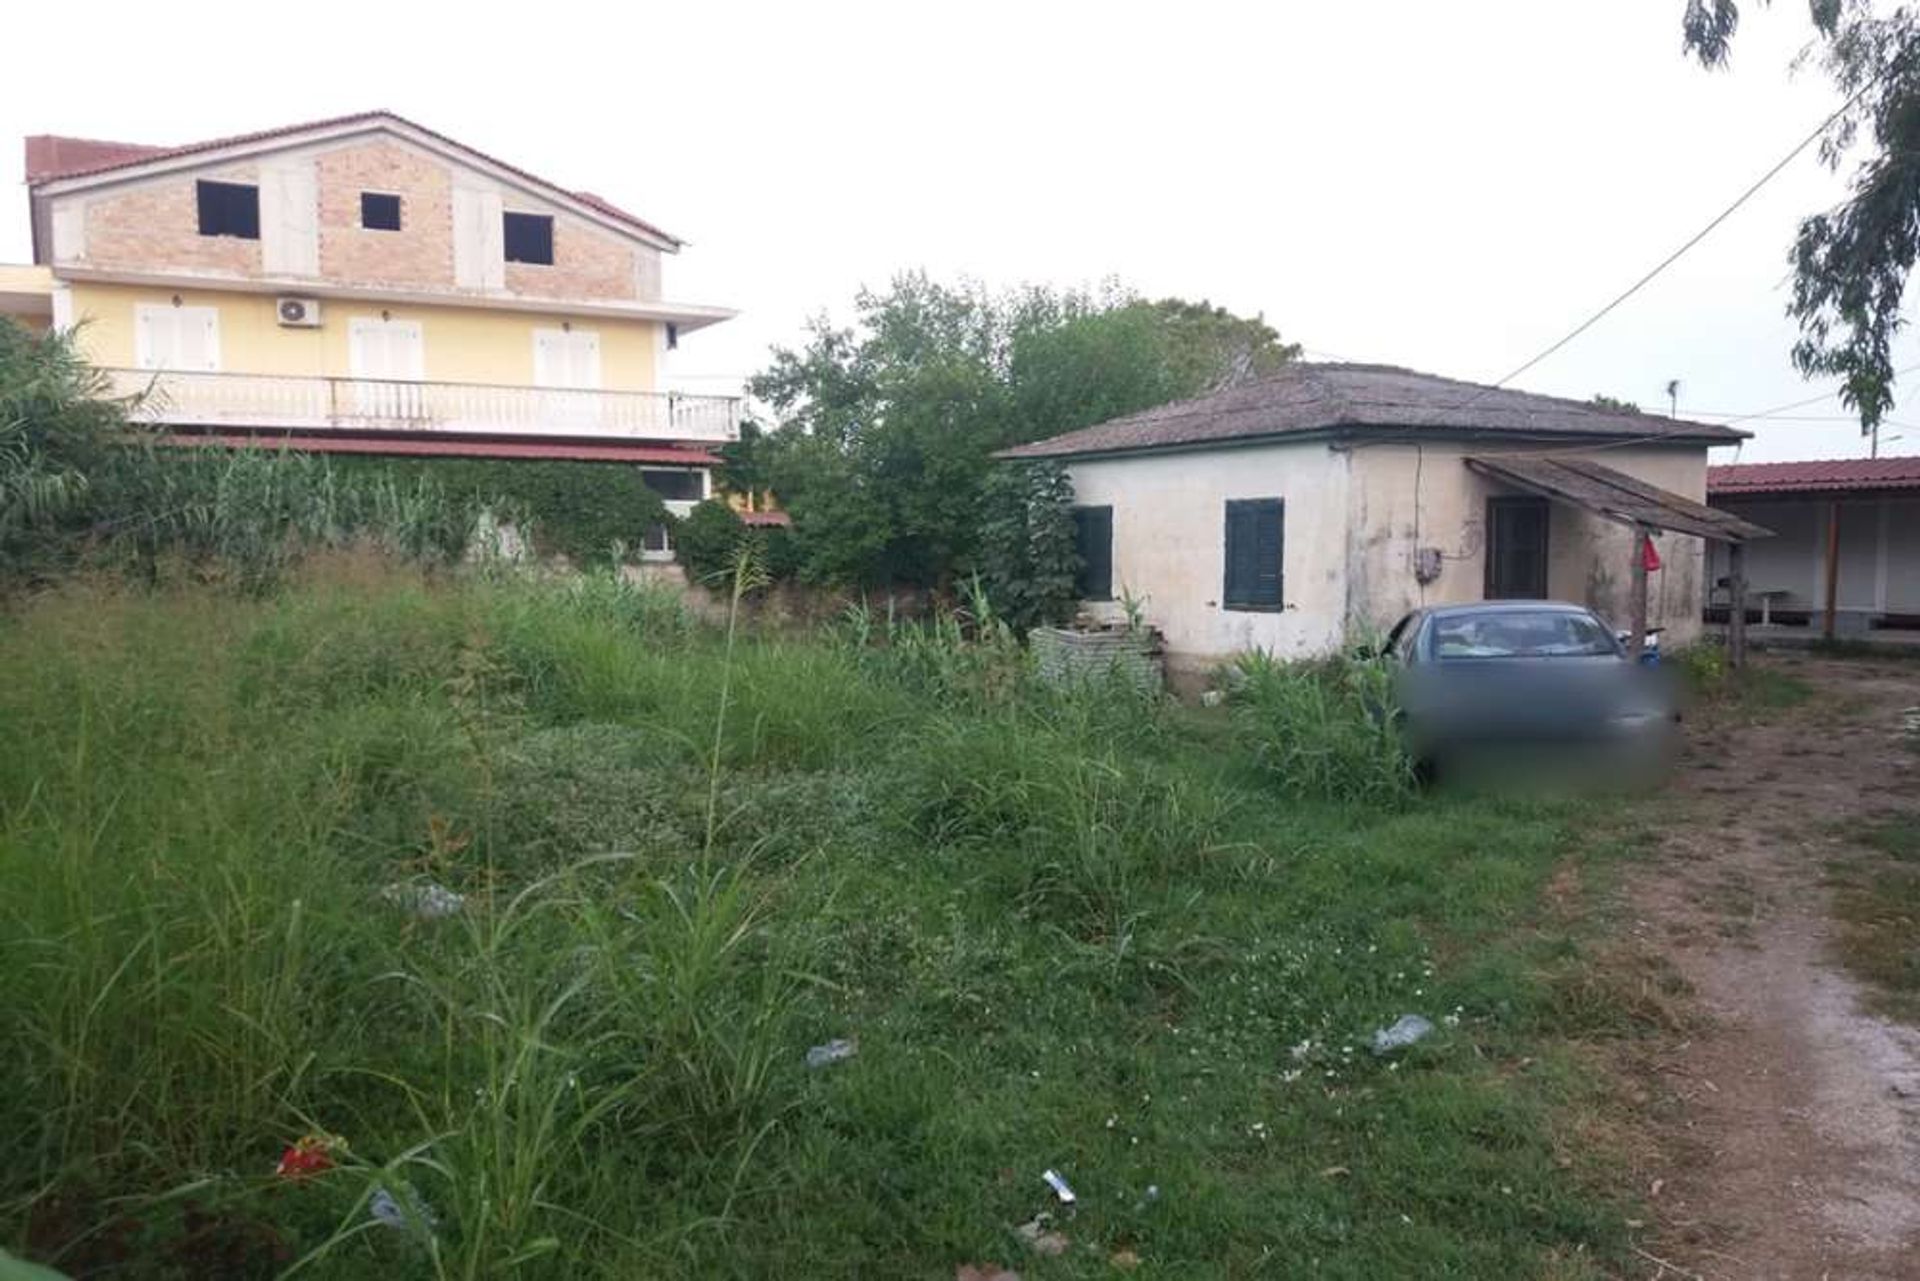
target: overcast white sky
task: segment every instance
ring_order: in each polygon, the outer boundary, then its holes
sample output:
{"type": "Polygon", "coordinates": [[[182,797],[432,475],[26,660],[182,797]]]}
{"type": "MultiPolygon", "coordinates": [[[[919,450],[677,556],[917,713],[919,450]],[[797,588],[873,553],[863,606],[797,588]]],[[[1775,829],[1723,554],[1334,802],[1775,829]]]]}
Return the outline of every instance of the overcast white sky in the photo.
{"type": "MultiPolygon", "coordinates": [[[[915,266],[1001,285],[1121,280],[1147,294],[1207,299],[1266,319],[1317,357],[1391,362],[1475,380],[1497,379],[1566,331],[1692,234],[1811,130],[1839,100],[1817,69],[1790,76],[1789,64],[1810,34],[1803,4],[1750,1],[1732,72],[1710,75],[1680,55],[1681,0],[1276,0],[1256,7],[1207,4],[632,3],[534,8],[344,3],[302,7],[204,0],[187,8],[113,2],[84,8],[18,4],[0,23],[15,56],[0,87],[0,138],[45,132],[171,144],[372,108],[387,108],[566,185],[596,191],[693,242],[666,270],[670,297],[740,307],[740,318],[686,339],[674,375],[687,390],[730,391],[819,310],[845,318],[855,289],[915,266]]],[[[1752,413],[1818,393],[1791,369],[1785,255],[1797,220],[1844,190],[1810,151],[1675,268],[1517,386],[1583,398],[1600,391],[1664,409],[1667,380],[1681,380],[1680,412],[1752,413]]],[[[1743,460],[1864,454],[1858,428],[1833,399],[1792,412],[1836,421],[1756,423],[1743,460]]],[[[29,255],[24,187],[0,211],[0,261],[29,255]]],[[[1882,452],[1920,454],[1920,403],[1895,409],[1882,452]]],[[[1920,341],[1904,341],[1901,364],[1920,359],[1920,341]]]]}

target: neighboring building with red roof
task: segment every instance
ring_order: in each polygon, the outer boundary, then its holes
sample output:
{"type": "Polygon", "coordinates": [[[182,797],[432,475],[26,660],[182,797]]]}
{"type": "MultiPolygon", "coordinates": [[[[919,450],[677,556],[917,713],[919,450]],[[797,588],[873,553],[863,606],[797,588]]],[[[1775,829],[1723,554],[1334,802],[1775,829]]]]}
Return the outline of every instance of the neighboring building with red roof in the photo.
{"type": "Polygon", "coordinates": [[[0,276],[0,304],[31,324],[76,325],[82,349],[124,393],[144,393],[140,416],[211,444],[267,441],[324,452],[560,458],[646,465],[650,482],[678,509],[711,494],[712,450],[738,436],[738,401],[661,391],[666,354],[686,335],[734,315],[726,308],[667,300],[661,267],[685,242],[602,196],[557,184],[389,112],[373,111],[180,146],[49,136],[25,139],[36,275],[0,276]],[[33,284],[45,294],[41,316],[25,292],[33,284]]]}
{"type": "MultiPolygon", "coordinates": [[[[1788,625],[1811,625],[1833,635],[1858,635],[1875,629],[1920,627],[1920,455],[1869,459],[1819,460],[1713,466],[1706,475],[1710,504],[1775,531],[1776,538],[1749,547],[1747,572],[1753,616],[1788,625]]],[[[1710,563],[1711,581],[1717,584],[1728,572],[1723,552],[1710,563]]],[[[1722,590],[1709,613],[1725,614],[1725,596],[1722,590]]]]}

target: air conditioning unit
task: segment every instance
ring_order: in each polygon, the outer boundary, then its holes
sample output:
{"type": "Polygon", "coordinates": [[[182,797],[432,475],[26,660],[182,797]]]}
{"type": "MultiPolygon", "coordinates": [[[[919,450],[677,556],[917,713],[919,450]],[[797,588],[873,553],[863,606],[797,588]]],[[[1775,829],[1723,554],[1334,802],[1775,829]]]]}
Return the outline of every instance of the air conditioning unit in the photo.
{"type": "Polygon", "coordinates": [[[321,309],[319,300],[310,298],[282,297],[277,300],[277,316],[279,324],[285,327],[313,328],[321,325],[321,309]]]}

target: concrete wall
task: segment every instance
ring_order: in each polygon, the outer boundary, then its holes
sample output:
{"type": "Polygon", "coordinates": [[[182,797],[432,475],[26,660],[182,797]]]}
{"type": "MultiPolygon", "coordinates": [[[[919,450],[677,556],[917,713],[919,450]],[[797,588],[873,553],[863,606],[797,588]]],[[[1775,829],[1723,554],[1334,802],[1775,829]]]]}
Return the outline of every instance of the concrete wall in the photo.
{"type": "MultiPolygon", "coordinates": [[[[1352,616],[1366,626],[1383,629],[1418,606],[1476,601],[1484,598],[1487,499],[1520,492],[1467,469],[1466,456],[1498,456],[1501,446],[1440,441],[1429,444],[1356,447],[1352,482],[1354,543],[1350,568],[1352,616]],[[1441,577],[1424,587],[1414,577],[1415,549],[1436,546],[1442,555],[1441,577]]],[[[1619,627],[1628,619],[1633,533],[1620,523],[1560,503],[1550,505],[1548,592],[1553,598],[1583,604],[1619,627]]],[[[1649,576],[1649,622],[1666,628],[1668,642],[1682,645],[1699,634],[1704,585],[1702,540],[1663,533],[1655,538],[1664,567],[1649,576]]],[[[1576,453],[1661,488],[1704,503],[1706,450],[1696,447],[1641,446],[1576,453]]]]}
{"type": "MultiPolygon", "coordinates": [[[[389,311],[393,319],[421,323],[426,380],[521,386],[534,385],[533,330],[558,328],[562,323],[600,335],[603,390],[654,391],[660,324],[651,321],[459,307],[435,307],[323,299],[320,328],[290,328],[279,325],[274,295],[191,289],[177,292],[182,305],[217,308],[222,371],[235,373],[349,377],[349,319],[389,311]]],[[[131,286],[75,283],[71,290],[80,346],[93,362],[110,368],[136,366],[134,315],[136,305],[170,305],[175,292],[131,286]]]]}
{"type": "Polygon", "coordinates": [[[654,246],[523,187],[513,186],[397,136],[363,135],[277,153],[256,163],[210,166],[120,182],[46,198],[54,266],[130,272],[282,279],[348,286],[454,290],[523,298],[659,301],[661,252],[654,246]],[[198,234],[196,181],[204,178],[259,186],[261,239],[198,234]],[[504,263],[499,223],[502,210],[550,215],[554,220],[554,262],[550,265],[504,263]],[[403,225],[398,232],[362,228],[360,196],[365,190],[401,196],[403,225]]]}
{"type": "MultiPolygon", "coordinates": [[[[1263,648],[1289,658],[1324,652],[1339,645],[1345,616],[1348,458],[1317,442],[1072,462],[1069,468],[1078,504],[1113,506],[1113,591],[1146,598],[1145,616],[1165,633],[1171,665],[1189,667],[1241,651],[1263,648]],[[1277,613],[1223,610],[1225,502],[1245,498],[1281,498],[1284,502],[1283,609],[1277,613]]],[[[1092,611],[1118,619],[1118,603],[1088,606],[1092,611]]]]}
{"type": "MultiPolygon", "coordinates": [[[[1920,615],[1920,496],[1905,495],[1839,497],[1840,531],[1836,604],[1838,610],[1874,614],[1920,615]]],[[[1818,612],[1825,610],[1828,511],[1832,498],[1817,496],[1717,499],[1714,505],[1773,531],[1776,536],[1749,544],[1747,576],[1751,592],[1785,591],[1772,605],[1776,610],[1818,612]]],[[[1716,580],[1728,572],[1725,549],[1715,549],[1708,572],[1716,580]]]]}
{"type": "MultiPolygon", "coordinates": [[[[1499,446],[1442,443],[1340,447],[1311,442],[1077,461],[1069,466],[1078,503],[1114,507],[1113,590],[1146,597],[1145,617],[1165,632],[1171,665],[1184,670],[1246,649],[1263,648],[1287,658],[1327,652],[1357,632],[1382,633],[1407,612],[1422,606],[1484,599],[1487,499],[1515,492],[1467,468],[1466,456],[1497,454],[1499,446]],[[1222,610],[1225,502],[1231,498],[1284,499],[1284,609],[1276,614],[1222,610]],[[1415,577],[1416,548],[1440,549],[1439,578],[1423,586],[1415,577]]],[[[1552,597],[1584,604],[1619,627],[1628,619],[1633,532],[1618,523],[1556,502],[1550,509],[1548,591],[1552,597]]],[[[1664,567],[1649,576],[1649,624],[1666,628],[1668,642],[1682,645],[1699,634],[1705,581],[1702,542],[1665,533],[1655,539],[1664,567]]],[[[1704,502],[1706,459],[1703,448],[1648,446],[1592,451],[1596,461],[1683,496],[1704,502]]],[[[1118,604],[1090,604],[1089,611],[1108,619],[1120,616],[1118,604]]]]}

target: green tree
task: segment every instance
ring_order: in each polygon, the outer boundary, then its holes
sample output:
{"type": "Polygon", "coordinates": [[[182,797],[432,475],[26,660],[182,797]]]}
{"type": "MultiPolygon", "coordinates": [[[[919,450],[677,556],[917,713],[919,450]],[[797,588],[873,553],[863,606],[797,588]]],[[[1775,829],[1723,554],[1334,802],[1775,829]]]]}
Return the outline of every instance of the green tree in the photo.
{"type": "MultiPolygon", "coordinates": [[[[1820,145],[1824,161],[1838,169],[1857,142],[1862,146],[1846,199],[1834,209],[1802,220],[1790,254],[1795,281],[1788,311],[1801,329],[1791,355],[1803,375],[1840,377],[1842,400],[1860,415],[1863,431],[1876,426],[1893,404],[1892,340],[1901,326],[1901,300],[1920,251],[1920,57],[1920,15],[1904,6],[1880,13],[1870,0],[1809,0],[1821,62],[1848,98],[1820,145]]],[[[1683,17],[1684,47],[1709,69],[1727,65],[1741,14],[1737,0],[1687,0],[1683,17]]]]}
{"type": "Polygon", "coordinates": [[[1270,371],[1298,354],[1259,318],[1242,318],[1204,303],[1144,300],[1113,285],[1095,292],[1029,288],[999,295],[971,282],[951,286],[916,272],[896,278],[885,291],[862,290],[855,299],[856,323],[845,328],[817,317],[800,349],[776,349],[771,366],[749,383],[752,393],[772,408],[780,425],[755,444],[757,475],[793,513],[796,557],[806,578],[837,583],[906,582],[937,586],[982,566],[982,504],[995,450],[1126,414],[1270,371]]]}
{"type": "Polygon", "coordinates": [[[1643,412],[1637,403],[1617,398],[1601,393],[1596,393],[1591,399],[1589,403],[1598,408],[1616,412],[1629,413],[1638,413],[1643,412]]]}

